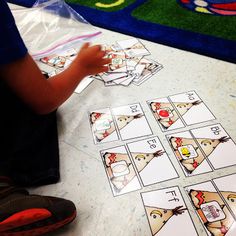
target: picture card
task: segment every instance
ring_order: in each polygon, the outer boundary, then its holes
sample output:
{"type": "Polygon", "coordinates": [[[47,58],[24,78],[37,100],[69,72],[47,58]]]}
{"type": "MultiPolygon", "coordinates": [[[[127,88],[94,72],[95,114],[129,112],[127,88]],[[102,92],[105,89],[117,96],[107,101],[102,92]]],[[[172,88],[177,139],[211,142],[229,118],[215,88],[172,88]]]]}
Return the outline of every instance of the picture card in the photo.
{"type": "Polygon", "coordinates": [[[194,137],[193,137],[189,131],[184,131],[186,132],[182,132],[171,134],[166,136],[169,143],[186,177],[187,176],[191,176],[210,172],[212,171],[212,169],[207,160],[203,152],[199,147],[197,142],[194,137]]]}
{"type": "Polygon", "coordinates": [[[220,124],[216,124],[208,126],[207,126],[195,129],[192,129],[191,132],[195,138],[198,144],[209,161],[213,167],[214,169],[218,169],[234,165],[236,165],[236,145],[235,143],[220,124]]]}
{"type": "Polygon", "coordinates": [[[150,55],[150,53],[139,40],[135,38],[130,38],[132,39],[121,40],[123,41],[118,41],[117,43],[121,49],[123,49],[125,53],[128,57],[138,57],[143,56],[150,55]]]}
{"type": "Polygon", "coordinates": [[[111,59],[111,63],[109,64],[108,65],[109,70],[107,71],[110,73],[116,73],[127,72],[126,59],[125,53],[123,52],[112,52],[114,53],[109,53],[106,57],[111,59]]]}
{"type": "Polygon", "coordinates": [[[130,153],[133,160],[133,162],[142,182],[143,185],[146,186],[164,181],[165,181],[179,177],[166,152],[157,136],[133,142],[127,144],[130,153]]]}
{"type": "Polygon", "coordinates": [[[152,235],[155,236],[167,236],[173,235],[186,235],[197,236],[198,234],[196,230],[186,205],[180,191],[178,187],[171,187],[169,188],[141,193],[141,198],[142,196],[143,203],[148,220],[152,235]]]}
{"type": "Polygon", "coordinates": [[[145,136],[152,135],[152,131],[149,125],[145,115],[140,104],[136,103],[137,104],[132,104],[114,108],[112,109],[112,113],[114,117],[118,130],[122,140],[126,140],[145,136]]]}
{"type": "Polygon", "coordinates": [[[68,67],[72,62],[76,56],[77,54],[76,50],[72,48],[73,49],[68,49],[67,51],[56,54],[50,55],[39,59],[39,61],[49,66],[53,67],[57,69],[64,69],[68,67]]]}
{"type": "Polygon", "coordinates": [[[187,92],[175,95],[169,96],[169,98],[179,114],[180,115],[187,126],[212,120],[216,119],[209,109],[197,94],[195,91],[190,91],[188,92],[187,92]]]}
{"type": "Polygon", "coordinates": [[[140,189],[141,189],[141,186],[137,176],[130,158],[126,149],[125,146],[118,146],[120,147],[109,148],[111,149],[102,150],[100,153],[108,179],[112,192],[114,196],[117,196],[140,189]]]}
{"type": "Polygon", "coordinates": [[[236,223],[228,207],[225,203],[221,195],[214,186],[210,180],[206,182],[190,186],[185,188],[187,192],[191,202],[195,209],[197,214],[199,217],[206,231],[209,236],[232,236],[236,234],[236,223]]]}
{"type": "Polygon", "coordinates": [[[213,179],[213,181],[216,187],[220,193],[226,203],[226,204],[233,214],[235,219],[236,219],[236,181],[236,174],[233,174],[213,179]]]}
{"type": "Polygon", "coordinates": [[[117,132],[110,109],[108,108],[103,108],[105,109],[101,109],[90,111],[89,114],[89,120],[93,137],[95,144],[103,143],[108,142],[119,140],[117,132]]]}
{"type": "Polygon", "coordinates": [[[168,99],[169,98],[156,98],[158,99],[154,99],[147,101],[147,103],[153,114],[158,124],[163,132],[166,131],[172,130],[185,127],[185,125],[184,124],[180,118],[179,114],[177,113],[172,104],[168,99]]]}
{"type": "Polygon", "coordinates": [[[144,67],[140,75],[136,77],[134,81],[133,82],[134,84],[139,86],[140,85],[150,78],[160,70],[164,67],[163,66],[157,62],[153,60],[144,58],[143,58],[139,61],[138,65],[141,67],[144,67]]]}

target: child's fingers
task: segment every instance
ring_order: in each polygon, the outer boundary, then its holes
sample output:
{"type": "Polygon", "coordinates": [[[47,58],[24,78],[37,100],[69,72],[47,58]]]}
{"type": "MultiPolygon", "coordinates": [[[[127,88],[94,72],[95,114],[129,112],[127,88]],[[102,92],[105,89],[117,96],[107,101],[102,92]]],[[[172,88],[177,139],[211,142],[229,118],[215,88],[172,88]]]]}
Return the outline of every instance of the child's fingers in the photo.
{"type": "Polygon", "coordinates": [[[81,50],[88,48],[90,44],[88,43],[90,42],[87,42],[82,45],[81,50]]]}
{"type": "Polygon", "coordinates": [[[103,65],[110,64],[111,63],[111,59],[109,58],[103,58],[99,60],[98,63],[99,65],[103,65]]]}

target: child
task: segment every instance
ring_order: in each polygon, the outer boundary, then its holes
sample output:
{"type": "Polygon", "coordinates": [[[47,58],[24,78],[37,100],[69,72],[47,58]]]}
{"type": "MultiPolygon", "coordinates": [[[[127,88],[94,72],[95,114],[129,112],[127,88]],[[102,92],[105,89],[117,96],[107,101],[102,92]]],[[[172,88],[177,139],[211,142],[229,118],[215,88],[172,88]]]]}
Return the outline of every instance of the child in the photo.
{"type": "Polygon", "coordinates": [[[78,55],[69,68],[57,75],[46,80],[30,55],[29,55],[21,37],[16,27],[14,19],[5,0],[0,0],[0,102],[1,106],[0,125],[1,138],[0,171],[0,235],[31,235],[29,236],[39,235],[51,231],[64,225],[72,221],[76,215],[76,210],[74,204],[70,201],[52,197],[46,197],[31,195],[25,190],[21,188],[13,186],[12,182],[18,186],[34,186],[53,183],[59,181],[59,156],[56,117],[56,109],[64,102],[68,99],[81,80],[86,76],[108,71],[106,64],[110,63],[110,59],[104,59],[105,53],[99,45],[91,46],[87,43],[83,45],[78,55]]]}

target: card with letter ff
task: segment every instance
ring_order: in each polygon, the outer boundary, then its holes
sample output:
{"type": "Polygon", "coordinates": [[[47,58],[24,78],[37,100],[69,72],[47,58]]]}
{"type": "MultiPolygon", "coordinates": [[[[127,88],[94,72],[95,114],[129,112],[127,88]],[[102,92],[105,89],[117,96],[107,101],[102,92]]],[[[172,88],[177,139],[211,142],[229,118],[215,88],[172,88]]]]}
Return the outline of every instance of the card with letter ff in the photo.
{"type": "Polygon", "coordinates": [[[191,218],[189,212],[180,191],[178,187],[171,187],[169,188],[152,191],[141,193],[141,198],[142,196],[143,203],[150,228],[153,236],[170,236],[174,235],[179,236],[197,236],[198,234],[196,231],[195,227],[191,218]]]}

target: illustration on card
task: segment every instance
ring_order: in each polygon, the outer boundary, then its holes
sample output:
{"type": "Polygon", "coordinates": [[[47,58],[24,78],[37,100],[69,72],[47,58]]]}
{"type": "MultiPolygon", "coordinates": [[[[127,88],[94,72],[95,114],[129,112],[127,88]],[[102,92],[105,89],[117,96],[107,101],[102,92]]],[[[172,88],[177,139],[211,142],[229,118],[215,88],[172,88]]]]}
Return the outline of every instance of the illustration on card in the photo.
{"type": "Polygon", "coordinates": [[[151,130],[144,113],[139,103],[136,104],[128,105],[120,107],[114,108],[112,110],[113,115],[115,118],[116,123],[122,140],[126,140],[128,139],[140,137],[150,135],[152,134],[152,130],[151,130]]]}
{"type": "Polygon", "coordinates": [[[173,187],[164,189],[142,193],[141,194],[143,201],[144,206],[148,220],[151,230],[153,236],[167,236],[172,235],[174,231],[176,235],[189,235],[194,236],[198,235],[196,231],[191,218],[187,209],[184,201],[178,188],[179,187],[173,187]]]}
{"type": "Polygon", "coordinates": [[[200,98],[195,91],[192,91],[188,92],[175,95],[169,96],[169,98],[172,103],[180,115],[183,120],[186,124],[186,125],[190,125],[205,122],[210,120],[214,120],[215,118],[211,112],[200,98]]]}
{"type": "Polygon", "coordinates": [[[208,172],[212,170],[208,163],[207,162],[205,157],[203,153],[199,147],[196,141],[188,131],[184,132],[168,135],[167,138],[174,153],[182,168],[187,176],[208,172]]]}
{"type": "Polygon", "coordinates": [[[105,142],[114,141],[118,140],[118,136],[114,123],[111,113],[109,108],[104,108],[106,109],[103,109],[92,111],[89,113],[89,119],[91,127],[94,140],[96,144],[99,143],[105,142]]]}
{"type": "Polygon", "coordinates": [[[162,99],[157,99],[149,101],[148,102],[148,103],[153,114],[158,123],[163,131],[171,130],[173,129],[185,127],[182,121],[180,120],[179,116],[172,105],[167,98],[160,98],[162,99]]]}
{"type": "Polygon", "coordinates": [[[123,41],[118,41],[117,43],[121,49],[123,49],[125,53],[128,57],[137,57],[141,56],[150,55],[150,53],[145,47],[139,40],[135,38],[130,38],[132,39],[121,40],[123,41]]]}
{"type": "Polygon", "coordinates": [[[39,61],[43,63],[48,65],[49,66],[59,69],[63,69],[69,66],[69,65],[75,57],[77,53],[75,49],[71,49],[59,54],[55,54],[45,57],[39,59],[39,61]]]}
{"type": "Polygon", "coordinates": [[[154,207],[145,206],[145,209],[147,213],[148,218],[152,232],[152,235],[156,235],[164,226],[170,219],[171,217],[176,216],[183,214],[186,209],[187,208],[183,208],[183,206],[179,206],[173,209],[165,209],[154,207]]]}
{"type": "Polygon", "coordinates": [[[104,164],[105,169],[114,195],[120,195],[127,192],[133,191],[139,189],[141,187],[134,169],[133,165],[127,152],[127,151],[124,146],[120,146],[112,149],[107,150],[103,150],[101,153],[102,160],[104,164]]]}
{"type": "Polygon", "coordinates": [[[236,180],[236,174],[232,174],[214,179],[213,180],[218,190],[221,194],[226,202],[233,213],[236,220],[236,180]]]}
{"type": "Polygon", "coordinates": [[[144,186],[145,186],[179,177],[175,170],[170,160],[158,138],[159,137],[153,137],[147,139],[130,143],[127,144],[129,150],[135,166],[139,174],[144,186]]]}
{"type": "Polygon", "coordinates": [[[206,182],[200,184],[196,186],[191,186],[187,188],[187,191],[191,201],[194,206],[196,210],[198,215],[209,233],[213,236],[223,236],[228,234],[233,235],[232,232],[236,233],[235,226],[235,221],[233,217],[225,203],[222,199],[220,195],[214,187],[211,182],[206,182]]]}
{"type": "Polygon", "coordinates": [[[215,124],[213,125],[199,128],[191,130],[191,132],[195,138],[198,144],[207,158],[214,168],[215,169],[231,166],[236,164],[236,146],[234,142],[226,132],[220,124],[215,124]]]}

